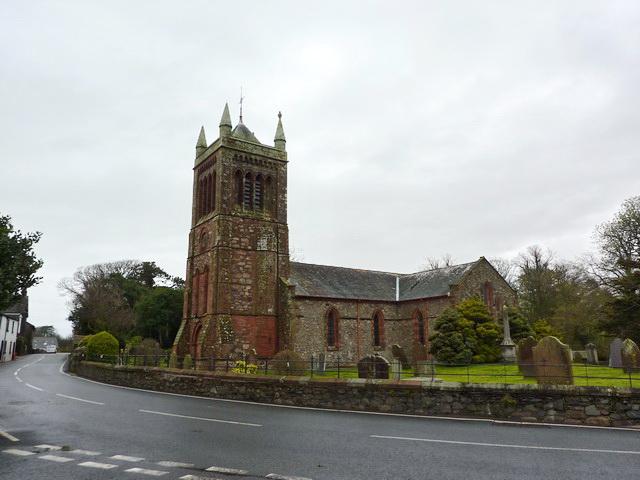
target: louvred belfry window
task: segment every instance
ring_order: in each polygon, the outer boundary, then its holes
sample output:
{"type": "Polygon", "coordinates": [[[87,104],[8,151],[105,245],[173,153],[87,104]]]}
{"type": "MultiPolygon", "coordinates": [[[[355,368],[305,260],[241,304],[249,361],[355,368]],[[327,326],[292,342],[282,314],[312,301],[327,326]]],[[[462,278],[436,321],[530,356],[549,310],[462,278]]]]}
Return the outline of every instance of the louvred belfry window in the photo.
{"type": "Polygon", "coordinates": [[[236,205],[242,205],[243,201],[243,179],[242,174],[239,170],[235,172],[234,179],[234,196],[236,205]]]}
{"type": "Polygon", "coordinates": [[[244,180],[243,205],[245,209],[249,210],[253,209],[253,181],[251,173],[246,173],[244,180]]]}
{"type": "Polygon", "coordinates": [[[211,207],[211,211],[215,211],[216,207],[216,180],[217,176],[215,171],[213,172],[212,181],[212,194],[211,207]]]}
{"type": "Polygon", "coordinates": [[[255,180],[254,195],[254,205],[256,209],[261,210],[263,209],[264,201],[263,179],[262,175],[257,175],[255,180]]]}

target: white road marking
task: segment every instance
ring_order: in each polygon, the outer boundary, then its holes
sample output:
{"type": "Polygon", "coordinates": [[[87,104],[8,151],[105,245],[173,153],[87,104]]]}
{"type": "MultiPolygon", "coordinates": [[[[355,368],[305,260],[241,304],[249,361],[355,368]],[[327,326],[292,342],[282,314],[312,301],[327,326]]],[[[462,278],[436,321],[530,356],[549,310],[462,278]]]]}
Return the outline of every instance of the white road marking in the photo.
{"type": "Polygon", "coordinates": [[[194,466],[194,464],[190,463],[186,463],[170,461],[160,461],[155,464],[166,467],[189,468],[195,467],[194,466]]]}
{"type": "Polygon", "coordinates": [[[119,465],[102,463],[87,461],[89,462],[83,462],[78,464],[78,466],[82,466],[84,467],[102,469],[106,470],[115,468],[119,467],[117,466],[119,465]]]}
{"type": "Polygon", "coordinates": [[[23,383],[23,380],[21,378],[16,376],[16,380],[21,383],[23,383]]]}
{"type": "Polygon", "coordinates": [[[104,405],[104,403],[80,398],[67,395],[58,393],[55,395],[57,396],[78,401],[97,405],[104,405]]]}
{"type": "Polygon", "coordinates": [[[293,476],[289,476],[281,475],[273,473],[269,473],[271,474],[266,475],[266,478],[277,480],[313,480],[307,477],[293,476]]]}
{"type": "Polygon", "coordinates": [[[262,425],[258,424],[242,422],[225,420],[202,417],[199,417],[177,414],[162,412],[146,410],[140,409],[139,412],[159,415],[190,419],[195,420],[199,420],[212,422],[238,425],[256,427],[262,427],[262,425]]]}
{"type": "Polygon", "coordinates": [[[57,451],[62,449],[62,447],[60,446],[45,444],[39,444],[41,445],[36,445],[34,448],[44,449],[53,451],[57,451]]]}
{"type": "Polygon", "coordinates": [[[53,455],[43,455],[37,458],[41,459],[51,461],[59,463],[64,463],[69,462],[75,460],[72,458],[64,457],[53,455]]]}
{"type": "Polygon", "coordinates": [[[370,435],[371,438],[390,439],[396,440],[413,441],[457,445],[480,446],[487,447],[508,448],[542,450],[578,452],[595,453],[608,453],[640,455],[640,451],[615,450],[560,447],[541,446],[531,445],[499,444],[492,443],[474,442],[459,441],[432,439],[405,437],[374,435],[370,435]]]}
{"type": "Polygon", "coordinates": [[[116,385],[89,379],[63,372],[61,367],[59,372],[73,379],[96,384],[111,388],[116,388],[150,393],[160,395],[164,395],[203,400],[211,402],[223,402],[245,404],[274,408],[292,409],[339,413],[396,417],[403,418],[412,418],[424,420],[438,420],[483,423],[502,425],[515,425],[533,427],[542,427],[576,429],[602,429],[610,431],[632,431],[637,433],[638,429],[633,427],[611,427],[584,425],[579,425],[559,424],[539,422],[527,422],[474,418],[408,414],[381,412],[358,411],[352,410],[275,404],[243,400],[227,399],[157,391],[146,389],[116,385]]]}
{"type": "Polygon", "coordinates": [[[33,452],[17,449],[7,449],[2,451],[5,453],[20,456],[26,456],[35,455],[35,453],[33,452]]]}
{"type": "Polygon", "coordinates": [[[206,471],[236,475],[247,475],[248,471],[247,470],[228,468],[222,467],[212,466],[210,467],[205,469],[206,471]]]}
{"type": "Polygon", "coordinates": [[[125,470],[125,472],[136,473],[153,476],[161,476],[169,473],[168,471],[164,471],[148,469],[141,468],[135,467],[136,468],[132,468],[125,470]]]}
{"type": "Polygon", "coordinates": [[[0,435],[13,442],[19,442],[19,439],[5,431],[1,430],[0,431],[0,435]]]}
{"type": "Polygon", "coordinates": [[[130,462],[139,462],[144,460],[145,459],[141,457],[137,457],[122,455],[114,455],[108,458],[110,458],[116,460],[120,460],[130,462]]]}
{"type": "Polygon", "coordinates": [[[210,477],[196,476],[197,475],[188,474],[178,478],[180,479],[178,480],[217,480],[210,477]]]}
{"type": "Polygon", "coordinates": [[[25,385],[30,388],[40,391],[45,391],[42,388],[32,385],[29,383],[25,382],[25,385]]]}
{"type": "Polygon", "coordinates": [[[71,451],[68,453],[75,454],[89,456],[96,456],[101,454],[101,452],[91,451],[79,449],[76,449],[71,451]]]}

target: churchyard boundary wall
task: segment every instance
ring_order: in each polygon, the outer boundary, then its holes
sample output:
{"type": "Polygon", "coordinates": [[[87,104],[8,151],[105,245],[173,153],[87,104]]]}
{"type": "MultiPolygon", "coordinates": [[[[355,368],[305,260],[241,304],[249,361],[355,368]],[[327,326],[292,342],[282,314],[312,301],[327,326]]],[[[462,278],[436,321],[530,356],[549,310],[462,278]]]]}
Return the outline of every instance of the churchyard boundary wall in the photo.
{"type": "Polygon", "coordinates": [[[262,376],[150,367],[122,366],[80,360],[71,357],[67,368],[81,377],[111,384],[172,393],[273,404],[403,414],[438,416],[458,416],[518,421],[600,426],[640,426],[640,389],[592,387],[580,387],[564,385],[478,384],[437,383],[414,380],[389,380],[262,376]]]}

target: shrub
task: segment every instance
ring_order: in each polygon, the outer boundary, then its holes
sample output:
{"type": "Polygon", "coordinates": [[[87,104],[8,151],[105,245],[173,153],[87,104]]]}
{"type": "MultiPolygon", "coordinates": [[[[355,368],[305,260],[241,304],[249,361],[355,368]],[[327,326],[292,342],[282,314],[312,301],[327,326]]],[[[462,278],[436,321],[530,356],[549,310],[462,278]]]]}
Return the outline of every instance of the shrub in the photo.
{"type": "Polygon", "coordinates": [[[130,337],[126,342],[126,346],[124,347],[128,350],[126,351],[131,351],[140,344],[143,340],[142,336],[137,335],[132,337],[130,337]]]}
{"type": "Polygon", "coordinates": [[[258,370],[258,366],[254,364],[248,363],[243,360],[236,361],[232,370],[232,373],[249,374],[255,375],[258,370]]]}
{"type": "Polygon", "coordinates": [[[303,375],[306,370],[306,364],[300,355],[295,352],[288,350],[283,350],[275,355],[269,363],[271,368],[276,374],[283,375],[303,375]]]}
{"type": "Polygon", "coordinates": [[[113,335],[106,331],[102,331],[94,335],[92,335],[86,343],[88,357],[91,359],[106,357],[114,357],[118,355],[119,349],[119,342],[113,335]]]}
{"type": "Polygon", "coordinates": [[[148,356],[153,357],[158,356],[162,354],[162,350],[159,344],[155,339],[150,338],[146,338],[140,341],[137,345],[132,348],[131,352],[133,355],[148,356]]]}
{"type": "Polygon", "coordinates": [[[192,369],[193,367],[193,362],[192,358],[190,354],[188,354],[184,356],[182,368],[185,369],[192,369]]]}
{"type": "Polygon", "coordinates": [[[93,336],[94,335],[87,335],[83,337],[78,344],[78,347],[86,347],[88,342],[93,336]]]}

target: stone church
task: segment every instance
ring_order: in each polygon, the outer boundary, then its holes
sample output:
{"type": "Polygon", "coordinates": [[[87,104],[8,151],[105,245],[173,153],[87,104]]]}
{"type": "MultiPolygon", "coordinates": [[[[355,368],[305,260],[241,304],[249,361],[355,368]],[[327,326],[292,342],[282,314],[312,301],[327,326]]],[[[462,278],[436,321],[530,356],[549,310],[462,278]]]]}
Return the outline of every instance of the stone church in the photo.
{"type": "Polygon", "coordinates": [[[305,358],[324,352],[326,359],[354,362],[366,355],[378,352],[389,358],[392,344],[401,345],[410,358],[426,358],[434,318],[444,309],[469,296],[480,295],[496,317],[503,305],[515,303],[515,292],[483,256],[473,262],[410,274],[403,274],[292,262],[289,257],[287,214],[287,156],[285,135],[279,113],[273,146],[262,144],[243,122],[241,112],[237,126],[233,124],[226,104],[219,124],[219,138],[209,145],[202,127],[196,146],[193,187],[192,219],[188,248],[183,320],[173,347],[179,356],[190,354],[194,359],[233,356],[255,349],[258,355],[267,357],[285,349],[296,351],[305,358]]]}

